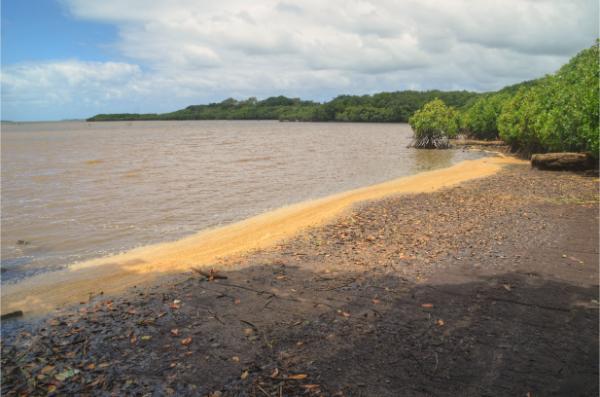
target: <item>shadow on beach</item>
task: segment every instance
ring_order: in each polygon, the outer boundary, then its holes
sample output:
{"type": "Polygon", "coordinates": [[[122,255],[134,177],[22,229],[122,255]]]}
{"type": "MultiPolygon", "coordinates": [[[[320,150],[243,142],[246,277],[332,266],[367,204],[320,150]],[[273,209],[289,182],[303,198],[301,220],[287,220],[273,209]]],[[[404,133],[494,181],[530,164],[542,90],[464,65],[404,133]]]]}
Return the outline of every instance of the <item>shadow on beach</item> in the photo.
{"type": "Polygon", "coordinates": [[[598,395],[598,328],[597,287],[583,287],[547,279],[533,273],[507,273],[459,284],[416,284],[385,270],[330,275],[308,271],[281,263],[224,273],[228,279],[209,281],[198,275],[168,286],[147,290],[128,300],[101,300],[83,307],[78,313],[52,318],[35,331],[18,337],[10,347],[3,346],[3,390],[9,396],[36,378],[41,389],[45,380],[72,371],[72,380],[59,382],[62,393],[93,393],[144,394],[205,395],[218,390],[228,395],[252,395],[261,388],[273,396],[281,390],[286,395],[310,394],[359,396],[438,395],[598,395]]]}

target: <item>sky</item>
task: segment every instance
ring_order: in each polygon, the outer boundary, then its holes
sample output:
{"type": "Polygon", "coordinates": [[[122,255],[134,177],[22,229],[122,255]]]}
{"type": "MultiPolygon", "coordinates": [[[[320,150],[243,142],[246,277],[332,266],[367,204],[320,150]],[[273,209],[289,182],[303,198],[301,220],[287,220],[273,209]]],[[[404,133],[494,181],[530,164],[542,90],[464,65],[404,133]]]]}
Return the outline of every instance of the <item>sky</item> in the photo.
{"type": "Polygon", "coordinates": [[[14,121],[56,120],[89,117],[98,113],[142,112],[147,113],[173,111],[190,105],[221,101],[229,97],[240,99],[254,96],[260,99],[277,95],[324,101],[341,94],[363,94],[410,89],[428,89],[489,91],[554,72],[578,52],[592,45],[599,34],[598,0],[383,0],[375,1],[353,0],[231,0],[209,1],[187,0],[153,1],[139,0],[1,0],[1,119],[14,121]]]}

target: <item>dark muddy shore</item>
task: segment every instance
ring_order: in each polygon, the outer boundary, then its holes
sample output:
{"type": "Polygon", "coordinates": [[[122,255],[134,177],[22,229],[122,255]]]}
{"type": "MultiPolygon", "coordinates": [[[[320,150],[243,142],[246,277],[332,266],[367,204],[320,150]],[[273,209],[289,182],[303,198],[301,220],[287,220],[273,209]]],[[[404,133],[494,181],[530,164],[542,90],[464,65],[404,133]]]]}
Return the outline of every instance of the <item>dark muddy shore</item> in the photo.
{"type": "Polygon", "coordinates": [[[598,178],[533,170],[526,166],[509,166],[500,174],[435,193],[404,196],[364,204],[332,224],[315,229],[279,246],[234,260],[246,268],[219,274],[228,278],[211,280],[193,271],[179,278],[117,298],[100,297],[73,309],[66,309],[29,329],[2,336],[2,395],[135,395],[292,396],[296,395],[383,396],[598,396],[598,178]]]}

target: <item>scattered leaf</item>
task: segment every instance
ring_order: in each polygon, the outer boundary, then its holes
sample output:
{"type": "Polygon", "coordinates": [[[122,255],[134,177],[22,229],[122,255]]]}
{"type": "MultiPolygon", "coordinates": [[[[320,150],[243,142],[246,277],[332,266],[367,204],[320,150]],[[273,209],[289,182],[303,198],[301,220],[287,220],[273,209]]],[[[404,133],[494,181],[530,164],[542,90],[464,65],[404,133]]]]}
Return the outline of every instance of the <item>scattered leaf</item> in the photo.
{"type": "Polygon", "coordinates": [[[103,376],[99,376],[101,377],[96,378],[93,382],[88,385],[92,387],[95,386],[99,384],[105,380],[103,376]]]}
{"type": "Polygon", "coordinates": [[[234,304],[240,304],[241,302],[241,300],[239,299],[235,299],[234,302],[234,304]]]}
{"type": "Polygon", "coordinates": [[[351,316],[350,313],[340,310],[337,310],[337,313],[341,315],[346,318],[350,317],[351,316]]]}
{"type": "Polygon", "coordinates": [[[375,304],[379,304],[381,301],[380,300],[375,298],[376,299],[372,299],[372,303],[375,304]]]}
{"type": "Polygon", "coordinates": [[[182,339],[180,343],[181,343],[181,345],[185,346],[189,345],[192,341],[192,337],[188,337],[183,339],[182,339]]]}
{"type": "Polygon", "coordinates": [[[55,385],[52,384],[48,386],[47,391],[48,393],[52,393],[56,391],[57,389],[56,385],[55,385]]]}
{"type": "Polygon", "coordinates": [[[430,303],[423,303],[425,304],[421,304],[422,309],[423,308],[427,308],[427,309],[435,307],[434,306],[434,305],[430,303]]]}
{"type": "Polygon", "coordinates": [[[512,287],[508,284],[504,284],[502,285],[504,289],[510,292],[512,289],[512,287]]]}
{"type": "Polygon", "coordinates": [[[52,372],[54,372],[53,371],[55,367],[52,365],[46,365],[46,366],[42,368],[41,372],[42,374],[46,374],[52,372]]]}
{"type": "Polygon", "coordinates": [[[279,372],[278,368],[275,368],[271,374],[270,377],[272,378],[276,378],[279,374],[279,372]]]}
{"type": "Polygon", "coordinates": [[[148,341],[152,339],[152,336],[148,335],[144,335],[139,338],[143,341],[148,341]]]}
{"type": "Polygon", "coordinates": [[[287,379],[300,380],[306,379],[309,376],[306,374],[292,374],[287,377],[287,379]]]}
{"type": "Polygon", "coordinates": [[[243,371],[240,377],[241,380],[244,380],[248,378],[249,374],[250,373],[246,370],[244,371],[243,371]]]}
{"type": "Polygon", "coordinates": [[[439,326],[444,326],[445,324],[444,320],[440,319],[438,319],[436,323],[439,326]]]}
{"type": "Polygon", "coordinates": [[[94,370],[96,367],[95,363],[91,363],[89,364],[85,367],[85,368],[89,370],[94,370]]]}
{"type": "Polygon", "coordinates": [[[318,391],[316,390],[320,389],[320,385],[316,384],[304,384],[306,385],[302,385],[302,387],[311,391],[318,391]]]}
{"type": "Polygon", "coordinates": [[[70,369],[64,371],[56,375],[55,378],[61,382],[72,377],[80,372],[78,369],[74,369],[70,368],[70,369]]]}
{"type": "Polygon", "coordinates": [[[170,332],[172,336],[178,336],[179,334],[179,330],[176,328],[172,329],[171,328],[170,332]]]}
{"type": "Polygon", "coordinates": [[[240,358],[237,356],[233,356],[231,359],[233,362],[238,363],[240,362],[240,358]]]}

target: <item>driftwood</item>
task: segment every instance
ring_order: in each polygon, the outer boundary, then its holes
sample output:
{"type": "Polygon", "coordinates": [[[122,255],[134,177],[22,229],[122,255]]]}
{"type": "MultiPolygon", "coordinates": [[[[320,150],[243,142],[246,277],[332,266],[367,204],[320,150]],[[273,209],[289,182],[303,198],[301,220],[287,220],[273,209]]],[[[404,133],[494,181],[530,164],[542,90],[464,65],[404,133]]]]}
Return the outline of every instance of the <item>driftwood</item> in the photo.
{"type": "Polygon", "coordinates": [[[586,153],[571,153],[566,152],[562,153],[533,154],[531,158],[531,165],[536,168],[550,170],[584,170],[593,168],[596,165],[592,158],[586,153]]]}

